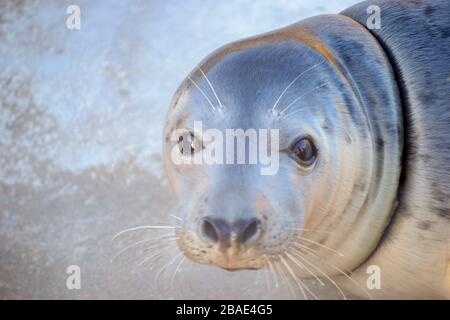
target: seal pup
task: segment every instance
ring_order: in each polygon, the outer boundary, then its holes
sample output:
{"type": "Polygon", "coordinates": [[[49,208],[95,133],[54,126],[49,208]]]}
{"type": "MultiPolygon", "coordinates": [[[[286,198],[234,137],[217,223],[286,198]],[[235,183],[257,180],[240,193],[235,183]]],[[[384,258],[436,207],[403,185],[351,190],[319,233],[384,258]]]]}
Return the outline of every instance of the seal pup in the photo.
{"type": "MultiPolygon", "coordinates": [[[[379,298],[450,298],[449,228],[450,224],[450,38],[450,3],[446,1],[388,1],[364,2],[335,15],[316,16],[278,30],[227,45],[217,50],[200,63],[183,82],[175,94],[167,115],[164,131],[164,160],[169,182],[180,203],[180,225],[176,230],[178,247],[192,261],[231,270],[267,268],[295,282],[306,298],[315,294],[300,279],[308,277],[321,278],[331,282],[340,290],[337,281],[359,296],[379,298]],[[245,136],[252,129],[277,130],[279,137],[277,143],[278,167],[276,174],[261,175],[261,163],[222,165],[191,161],[211,144],[227,146],[224,141],[218,142],[193,129],[199,121],[203,129],[225,134],[226,129],[241,129],[245,136]],[[365,27],[369,5],[378,5],[381,11],[381,30],[370,30],[365,27]],[[374,290],[367,287],[368,273],[373,266],[378,271],[381,285],[374,290]]],[[[245,155],[250,156],[251,148],[245,144],[245,155]]]]}

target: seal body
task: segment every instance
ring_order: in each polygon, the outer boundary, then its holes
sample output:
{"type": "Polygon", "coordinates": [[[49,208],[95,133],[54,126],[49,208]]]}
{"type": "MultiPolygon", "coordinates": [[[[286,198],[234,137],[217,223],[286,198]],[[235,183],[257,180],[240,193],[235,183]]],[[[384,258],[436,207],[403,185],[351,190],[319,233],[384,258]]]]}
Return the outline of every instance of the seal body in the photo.
{"type": "Polygon", "coordinates": [[[380,297],[450,298],[450,254],[449,249],[450,215],[450,22],[450,1],[366,1],[348,9],[341,13],[365,25],[367,18],[366,8],[370,5],[378,5],[381,10],[381,28],[370,30],[387,54],[395,72],[397,83],[400,89],[405,131],[405,146],[403,151],[402,174],[397,197],[398,203],[391,222],[377,248],[361,268],[354,273],[355,277],[366,278],[365,270],[367,266],[372,264],[379,265],[385,278],[380,297]]]}
{"type": "MultiPolygon", "coordinates": [[[[171,185],[180,202],[181,225],[177,230],[179,248],[192,260],[233,270],[267,268],[294,282],[305,296],[317,297],[300,280],[305,277],[321,277],[331,282],[340,290],[336,280],[358,295],[380,298],[450,298],[449,240],[450,140],[450,45],[449,38],[450,4],[446,1],[372,1],[352,7],[340,14],[313,17],[282,29],[227,45],[213,53],[198,65],[180,86],[169,109],[164,132],[164,155],[166,170],[171,185]],[[276,131],[276,141],[270,141],[272,155],[276,153],[276,173],[261,176],[261,162],[232,164],[205,161],[203,149],[209,152],[211,144],[226,149],[221,153],[235,152],[239,146],[221,140],[228,129],[242,129],[241,136],[251,139],[251,129],[276,131]],[[368,15],[366,10],[369,5],[378,5],[381,11],[381,30],[369,30],[365,25],[368,15]],[[375,289],[368,287],[368,270],[378,270],[379,284],[375,289]],[[194,129],[199,121],[203,130],[194,129]]],[[[252,146],[243,143],[245,155],[250,157],[252,146]]],[[[217,157],[219,147],[212,152],[217,157]]]]}

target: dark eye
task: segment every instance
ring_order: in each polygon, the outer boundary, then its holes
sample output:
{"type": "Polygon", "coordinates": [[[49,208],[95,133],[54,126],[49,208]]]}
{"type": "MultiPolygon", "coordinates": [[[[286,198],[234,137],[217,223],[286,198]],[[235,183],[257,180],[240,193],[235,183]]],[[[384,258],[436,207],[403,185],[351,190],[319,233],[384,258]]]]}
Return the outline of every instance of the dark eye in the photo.
{"type": "Polygon", "coordinates": [[[180,153],[184,155],[191,156],[200,150],[201,150],[202,146],[201,142],[195,136],[192,132],[188,131],[182,135],[180,135],[177,142],[180,153]]]}
{"type": "Polygon", "coordinates": [[[317,150],[315,146],[309,138],[305,137],[296,141],[291,147],[291,151],[296,160],[302,165],[305,166],[309,166],[313,164],[317,156],[317,150]]]}

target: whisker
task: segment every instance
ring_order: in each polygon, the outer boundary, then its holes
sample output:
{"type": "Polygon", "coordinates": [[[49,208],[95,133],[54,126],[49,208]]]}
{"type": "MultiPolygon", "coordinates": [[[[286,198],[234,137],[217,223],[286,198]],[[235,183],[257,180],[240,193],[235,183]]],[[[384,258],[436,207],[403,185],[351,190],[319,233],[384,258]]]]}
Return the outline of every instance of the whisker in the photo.
{"type": "Polygon", "coordinates": [[[314,92],[315,91],[323,87],[327,86],[327,83],[322,83],[322,84],[317,86],[310,90],[304,93],[295,99],[286,107],[281,111],[279,112],[282,117],[280,118],[284,118],[288,116],[292,116],[294,114],[298,112],[303,109],[300,109],[288,114],[284,114],[293,104],[303,97],[314,92]]]}
{"type": "Polygon", "coordinates": [[[178,226],[161,225],[157,225],[151,226],[153,225],[150,225],[146,226],[139,226],[126,229],[123,230],[119,232],[113,236],[112,240],[114,240],[121,235],[128,232],[145,229],[172,229],[181,228],[178,226]]]}
{"type": "MultiPolygon", "coordinates": [[[[269,269],[267,268],[263,268],[265,269],[261,271],[264,272],[265,279],[266,281],[267,291],[270,292],[271,285],[270,284],[270,279],[268,273],[270,273],[269,269]]],[[[267,261],[264,266],[267,267],[267,261]]]]}
{"type": "MultiPolygon", "coordinates": [[[[294,299],[298,299],[296,292],[292,286],[291,285],[289,280],[284,272],[284,270],[280,264],[275,262],[274,263],[276,268],[279,267],[279,272],[282,278],[287,285],[290,291],[293,296],[294,299]]],[[[305,299],[306,301],[306,298],[305,299]]]]}
{"type": "Polygon", "coordinates": [[[337,251],[336,250],[329,247],[318,242],[304,237],[298,236],[299,239],[312,243],[318,246],[328,250],[337,254],[342,257],[344,256],[343,254],[337,251]]]}
{"type": "Polygon", "coordinates": [[[305,251],[318,258],[321,258],[317,255],[316,255],[314,250],[304,245],[297,243],[296,243],[292,245],[294,246],[294,247],[305,251]]]}
{"type": "Polygon", "coordinates": [[[273,112],[275,111],[277,106],[279,102],[290,87],[300,78],[305,74],[318,66],[324,62],[322,61],[323,62],[318,63],[307,69],[303,71],[290,82],[287,87],[283,90],[281,94],[276,101],[273,106],[271,110],[273,112]]]}
{"type": "Polygon", "coordinates": [[[154,241],[155,243],[169,237],[170,236],[174,238],[170,238],[166,240],[168,241],[180,239],[172,234],[167,234],[160,237],[156,238],[154,238],[144,239],[133,243],[129,245],[122,249],[111,258],[110,262],[112,262],[118,257],[130,249],[131,249],[139,245],[140,244],[145,243],[150,241],[154,241]]]}
{"type": "Polygon", "coordinates": [[[180,272],[182,263],[185,261],[186,257],[184,256],[183,255],[177,266],[176,267],[170,282],[170,288],[173,288],[174,282],[175,284],[175,279],[178,273],[180,272]]]}
{"type": "Polygon", "coordinates": [[[133,271],[147,262],[153,263],[160,259],[165,252],[173,247],[174,243],[164,243],[159,249],[159,251],[155,252],[149,256],[146,256],[148,254],[146,253],[145,255],[146,257],[142,260],[133,267],[133,271]]]}
{"type": "Polygon", "coordinates": [[[370,300],[373,300],[373,298],[367,290],[363,287],[355,280],[345,272],[342,270],[326,262],[325,262],[326,264],[340,273],[345,277],[349,279],[351,281],[364,292],[368,296],[370,300]]]}
{"type": "Polygon", "coordinates": [[[297,255],[300,258],[306,263],[307,263],[312,267],[318,271],[337,288],[341,295],[343,296],[344,300],[347,300],[347,298],[343,291],[342,290],[333,279],[329,276],[321,269],[313,263],[310,261],[303,255],[299,252],[298,251],[294,251],[293,254],[297,255]]]}
{"type": "MultiPolygon", "coordinates": [[[[264,263],[264,267],[265,267],[267,272],[273,277],[270,277],[274,279],[274,277],[273,272],[271,268],[269,259],[265,253],[263,256],[265,262],[264,263]]],[[[269,284],[270,284],[269,277],[266,273],[266,275],[267,279],[269,284]]],[[[267,289],[270,290],[270,287],[267,289]]],[[[276,285],[275,288],[277,288],[276,285]]],[[[275,280],[274,283],[275,285],[275,280]]]]}
{"type": "Polygon", "coordinates": [[[279,284],[277,274],[274,268],[273,263],[269,260],[267,260],[268,265],[270,269],[275,282],[275,286],[278,290],[279,287],[279,284]]]}
{"type": "MultiPolygon", "coordinates": [[[[345,272],[337,267],[334,266],[329,263],[316,255],[315,256],[319,258],[320,262],[324,263],[331,268],[332,268],[347,278],[351,281],[366,294],[372,301],[373,299],[373,298],[367,290],[363,287],[355,280],[345,272]]],[[[312,254],[306,251],[304,253],[308,254],[312,254]]]]}
{"type": "Polygon", "coordinates": [[[176,261],[182,254],[184,253],[180,252],[171,260],[167,263],[163,265],[155,276],[155,281],[158,285],[160,277],[164,271],[176,261]]]}
{"type": "Polygon", "coordinates": [[[290,274],[301,291],[303,295],[304,299],[304,300],[308,300],[306,293],[303,287],[304,285],[302,281],[296,277],[296,276],[292,269],[282,256],[280,256],[280,260],[284,265],[287,270],[290,274]]]}
{"type": "MultiPolygon", "coordinates": [[[[297,281],[301,284],[303,288],[305,288],[308,293],[317,300],[319,299],[306,284],[306,283],[303,282],[300,277],[296,275],[292,268],[289,268],[292,276],[294,277],[296,281],[297,281]]],[[[286,262],[285,262],[285,263],[289,264],[286,262]]]]}
{"type": "Polygon", "coordinates": [[[261,271],[260,273],[258,269],[256,272],[255,270],[256,275],[254,283],[257,285],[259,285],[260,281],[260,279],[262,276],[261,271]]]}
{"type": "Polygon", "coordinates": [[[325,285],[319,277],[313,272],[304,264],[298,259],[297,259],[290,254],[291,253],[285,252],[286,256],[298,266],[303,269],[307,270],[316,280],[317,281],[323,286],[325,285]]]}
{"type": "Polygon", "coordinates": [[[180,221],[184,221],[183,220],[182,218],[177,216],[173,214],[170,214],[170,216],[180,221]]]}
{"type": "Polygon", "coordinates": [[[206,75],[200,67],[198,67],[198,68],[206,80],[219,104],[220,107],[223,111],[223,105],[220,100],[215,90],[210,81],[206,75]]]}
{"type": "Polygon", "coordinates": [[[207,101],[211,108],[211,112],[214,114],[214,113],[216,110],[216,108],[208,97],[205,93],[198,85],[189,75],[188,78],[196,87],[207,101]]]}

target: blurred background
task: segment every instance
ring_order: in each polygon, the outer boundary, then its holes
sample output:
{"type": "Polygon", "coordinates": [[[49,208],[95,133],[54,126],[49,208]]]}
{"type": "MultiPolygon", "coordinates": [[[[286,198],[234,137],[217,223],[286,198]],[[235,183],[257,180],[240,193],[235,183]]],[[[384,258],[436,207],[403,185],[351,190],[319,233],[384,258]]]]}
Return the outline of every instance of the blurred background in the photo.
{"type": "MultiPolygon", "coordinates": [[[[138,238],[125,235],[113,241],[112,237],[120,230],[134,226],[159,223],[174,224],[173,214],[175,203],[165,180],[161,158],[162,126],[166,108],[179,83],[197,63],[213,50],[229,42],[289,25],[309,16],[327,13],[336,13],[359,1],[351,0],[277,0],[177,1],[173,0],[125,1],[25,1],[2,0],[0,4],[0,299],[178,299],[248,299],[293,298],[285,284],[280,281],[278,288],[264,271],[228,272],[186,261],[177,269],[175,263],[168,267],[156,282],[156,275],[169,258],[164,256],[154,264],[135,266],[139,259],[139,245],[126,251],[111,262],[112,257],[138,238]],[[77,264],[81,270],[81,290],[68,290],[66,286],[66,268],[77,264]],[[81,30],[70,30],[66,27],[67,7],[74,4],[81,8],[81,30]]],[[[309,285],[320,298],[340,298],[336,289],[309,281],[309,285]]],[[[167,230],[153,232],[154,237],[166,234],[167,230]]],[[[142,231],[139,236],[148,236],[150,231],[142,231]]]]}

